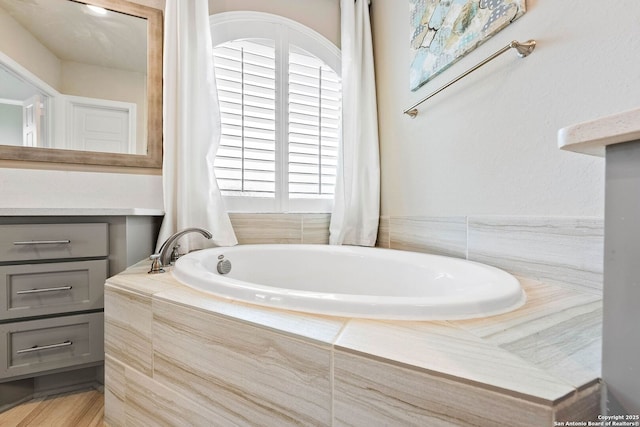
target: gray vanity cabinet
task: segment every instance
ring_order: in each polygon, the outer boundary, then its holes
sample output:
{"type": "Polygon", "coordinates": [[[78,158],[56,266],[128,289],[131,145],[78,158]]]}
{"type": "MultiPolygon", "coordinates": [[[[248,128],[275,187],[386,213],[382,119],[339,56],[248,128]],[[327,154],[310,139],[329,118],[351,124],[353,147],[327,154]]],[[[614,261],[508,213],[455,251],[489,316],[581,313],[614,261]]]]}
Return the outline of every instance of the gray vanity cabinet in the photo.
{"type": "Polygon", "coordinates": [[[104,259],[66,262],[55,262],[39,264],[24,264],[0,266],[0,288],[5,291],[0,293],[0,320],[14,319],[55,314],[60,313],[93,310],[103,308],[103,286],[108,270],[108,261],[104,259]]]}
{"type": "Polygon", "coordinates": [[[90,313],[9,323],[0,325],[0,335],[7,344],[7,351],[0,353],[0,378],[12,378],[28,376],[58,369],[73,367],[104,361],[103,339],[103,312],[90,313]]]}
{"type": "Polygon", "coordinates": [[[101,362],[104,358],[103,341],[103,286],[108,274],[109,236],[107,223],[81,223],[77,224],[10,224],[0,225],[0,310],[0,339],[6,346],[6,351],[0,351],[0,381],[67,368],[101,362]]]}
{"type": "Polygon", "coordinates": [[[33,397],[91,386],[100,386],[104,376],[104,329],[103,322],[104,284],[107,278],[146,258],[153,252],[162,217],[162,212],[145,210],[141,212],[135,209],[4,209],[0,209],[0,412],[33,397]]]}

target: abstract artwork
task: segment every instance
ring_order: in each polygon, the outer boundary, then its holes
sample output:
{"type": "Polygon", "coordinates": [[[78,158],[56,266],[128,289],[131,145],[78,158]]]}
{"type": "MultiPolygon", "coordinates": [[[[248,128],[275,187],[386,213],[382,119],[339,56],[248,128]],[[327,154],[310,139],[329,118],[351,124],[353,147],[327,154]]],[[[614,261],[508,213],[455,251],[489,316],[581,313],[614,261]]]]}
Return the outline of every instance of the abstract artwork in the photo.
{"type": "Polygon", "coordinates": [[[411,45],[410,88],[414,91],[493,35],[524,14],[526,10],[525,0],[409,0],[411,45]]]}

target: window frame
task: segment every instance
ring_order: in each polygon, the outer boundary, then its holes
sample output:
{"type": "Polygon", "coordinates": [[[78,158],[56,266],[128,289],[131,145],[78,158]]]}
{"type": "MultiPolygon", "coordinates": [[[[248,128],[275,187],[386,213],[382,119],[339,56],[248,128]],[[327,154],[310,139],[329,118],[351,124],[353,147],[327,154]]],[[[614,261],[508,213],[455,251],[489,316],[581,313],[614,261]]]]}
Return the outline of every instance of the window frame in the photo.
{"type": "Polygon", "coordinates": [[[288,197],[288,149],[281,149],[283,145],[288,143],[288,62],[290,40],[295,40],[291,43],[324,61],[341,78],[341,51],[329,40],[309,27],[287,18],[263,12],[234,11],[210,15],[210,25],[213,47],[229,41],[241,39],[272,39],[275,43],[276,71],[276,125],[275,129],[276,147],[276,198],[265,198],[246,196],[223,195],[227,210],[231,212],[315,212],[320,213],[331,212],[334,198],[321,198],[313,199],[288,197]]]}

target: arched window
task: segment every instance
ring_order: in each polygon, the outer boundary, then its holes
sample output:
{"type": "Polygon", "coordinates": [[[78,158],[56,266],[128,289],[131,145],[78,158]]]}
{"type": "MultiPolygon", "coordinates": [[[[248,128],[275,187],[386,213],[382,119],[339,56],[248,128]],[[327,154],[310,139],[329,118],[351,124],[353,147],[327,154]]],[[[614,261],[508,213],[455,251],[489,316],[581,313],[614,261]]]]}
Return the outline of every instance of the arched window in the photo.
{"type": "Polygon", "coordinates": [[[335,184],[338,145],[341,132],[341,108],[340,51],[324,37],[305,26],[280,16],[254,12],[227,12],[210,17],[215,68],[222,122],[222,137],[214,165],[219,185],[229,211],[278,212],[327,212],[331,210],[335,184]]]}

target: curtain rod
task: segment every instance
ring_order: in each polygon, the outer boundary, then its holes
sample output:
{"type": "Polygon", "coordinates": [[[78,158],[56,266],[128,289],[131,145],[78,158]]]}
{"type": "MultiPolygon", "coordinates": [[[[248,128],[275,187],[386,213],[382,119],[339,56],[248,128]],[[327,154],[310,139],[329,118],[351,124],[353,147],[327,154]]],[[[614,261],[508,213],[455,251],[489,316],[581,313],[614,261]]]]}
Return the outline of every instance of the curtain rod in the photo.
{"type": "Polygon", "coordinates": [[[458,76],[441,87],[428,95],[421,100],[402,112],[414,118],[418,115],[417,107],[421,104],[466,76],[510,49],[515,48],[519,57],[523,58],[532,53],[536,45],[536,40],[529,40],[523,43],[513,40],[509,44],[458,76]]]}

